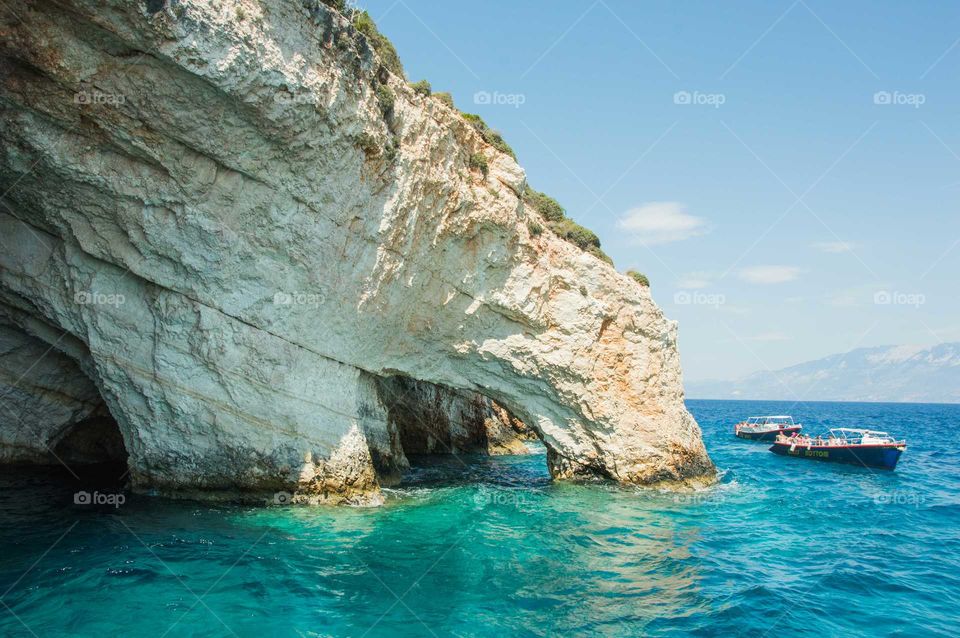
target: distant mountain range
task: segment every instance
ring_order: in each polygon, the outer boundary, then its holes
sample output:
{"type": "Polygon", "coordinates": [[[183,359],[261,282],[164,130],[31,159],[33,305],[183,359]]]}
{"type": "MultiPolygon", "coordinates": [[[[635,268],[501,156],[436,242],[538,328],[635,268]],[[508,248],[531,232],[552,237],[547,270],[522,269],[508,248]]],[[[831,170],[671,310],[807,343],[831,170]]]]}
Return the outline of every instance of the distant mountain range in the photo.
{"type": "Polygon", "coordinates": [[[960,403],[960,343],[944,343],[932,347],[902,346],[887,346],[857,349],[774,371],[760,371],[736,381],[707,381],[686,383],[687,398],[718,399],[796,400],[960,403]]]}

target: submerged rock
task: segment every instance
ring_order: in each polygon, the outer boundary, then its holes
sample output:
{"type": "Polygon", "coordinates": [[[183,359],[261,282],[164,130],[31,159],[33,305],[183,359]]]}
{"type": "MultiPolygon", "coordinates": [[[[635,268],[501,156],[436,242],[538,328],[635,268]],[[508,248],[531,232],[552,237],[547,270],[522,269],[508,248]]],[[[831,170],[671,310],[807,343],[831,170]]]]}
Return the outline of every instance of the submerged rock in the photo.
{"type": "MultiPolygon", "coordinates": [[[[121,434],[136,490],[209,497],[290,493],[296,501],[366,504],[380,502],[379,486],[404,465],[394,404],[383,402],[383,379],[409,378],[421,381],[424,396],[439,397],[448,416],[481,394],[530,427],[547,447],[551,472],[556,478],[603,477],[628,484],[709,482],[714,473],[697,425],[684,407],[675,327],[652,301],[649,290],[549,232],[531,233],[538,214],[522,204],[526,177],[513,158],[493,148],[448,104],[417,92],[385,70],[366,41],[343,16],[319,3],[247,0],[152,2],[137,0],[25,2],[0,15],[4,37],[0,43],[0,187],[5,194],[0,212],[0,318],[19,340],[45,343],[51,354],[41,358],[65,377],[65,400],[49,410],[49,428],[67,428],[104,401],[121,434]]],[[[5,459],[25,445],[40,456],[53,438],[16,436],[17,421],[0,414],[0,441],[5,459]]],[[[11,382],[23,406],[51,404],[44,387],[11,382]]],[[[23,366],[3,353],[5,380],[23,366]]]]}

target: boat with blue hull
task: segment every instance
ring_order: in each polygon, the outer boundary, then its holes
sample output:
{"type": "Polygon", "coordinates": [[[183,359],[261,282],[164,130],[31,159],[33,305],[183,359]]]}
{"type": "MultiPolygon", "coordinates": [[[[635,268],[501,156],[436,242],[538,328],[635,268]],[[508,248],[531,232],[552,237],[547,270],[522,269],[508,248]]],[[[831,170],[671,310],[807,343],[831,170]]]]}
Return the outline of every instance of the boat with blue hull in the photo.
{"type": "Polygon", "coordinates": [[[801,431],[802,425],[795,423],[791,416],[754,416],[734,425],[734,435],[740,438],[757,441],[773,441],[780,435],[790,435],[801,431]]]}
{"type": "Polygon", "coordinates": [[[843,428],[830,429],[827,437],[791,436],[779,435],[769,450],[780,455],[822,461],[842,463],[874,468],[894,470],[906,446],[906,440],[897,440],[886,433],[863,429],[843,428]]]}

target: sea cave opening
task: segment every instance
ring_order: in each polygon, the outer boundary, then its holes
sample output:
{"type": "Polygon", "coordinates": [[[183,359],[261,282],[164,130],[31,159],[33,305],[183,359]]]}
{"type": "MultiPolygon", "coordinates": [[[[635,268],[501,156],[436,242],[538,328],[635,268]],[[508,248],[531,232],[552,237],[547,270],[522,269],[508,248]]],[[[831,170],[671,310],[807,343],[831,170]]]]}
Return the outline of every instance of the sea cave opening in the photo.
{"type": "Polygon", "coordinates": [[[0,322],[0,391],[6,410],[0,418],[0,457],[5,465],[33,465],[46,468],[60,468],[67,481],[94,482],[99,485],[123,486],[128,474],[128,452],[118,423],[111,413],[98,384],[87,372],[92,369],[83,364],[91,359],[87,345],[68,334],[57,334],[56,329],[37,322],[28,330],[12,322],[0,322]]]}
{"type": "Polygon", "coordinates": [[[374,453],[374,462],[383,485],[413,484],[492,483],[518,485],[527,485],[549,480],[544,447],[538,433],[498,402],[480,393],[460,390],[403,376],[390,376],[377,379],[377,393],[387,413],[388,446],[381,446],[380,453],[374,453]]]}
{"type": "Polygon", "coordinates": [[[63,430],[56,438],[51,450],[57,461],[64,465],[83,480],[89,479],[98,481],[114,479],[119,484],[124,483],[128,474],[128,453],[117,421],[110,413],[104,402],[91,415],[67,426],[63,430]]]}

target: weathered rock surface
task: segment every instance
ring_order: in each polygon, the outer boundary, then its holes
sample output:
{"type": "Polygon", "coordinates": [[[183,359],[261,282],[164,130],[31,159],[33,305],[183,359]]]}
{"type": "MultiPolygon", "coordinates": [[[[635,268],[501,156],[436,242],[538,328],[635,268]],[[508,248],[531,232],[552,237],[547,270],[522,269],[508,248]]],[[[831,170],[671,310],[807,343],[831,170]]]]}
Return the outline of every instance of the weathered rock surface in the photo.
{"type": "MultiPolygon", "coordinates": [[[[0,240],[0,317],[22,338],[52,345],[57,374],[76,368],[95,386],[121,431],[135,488],[165,493],[213,496],[291,491],[296,501],[374,503],[380,499],[377,467],[403,467],[402,450],[377,387],[384,377],[405,377],[494,400],[532,428],[547,446],[551,471],[557,478],[602,477],[626,483],[686,483],[712,480],[713,470],[695,422],[684,408],[675,324],[664,318],[647,289],[549,233],[532,237],[527,226],[537,215],[522,204],[526,176],[513,159],[486,145],[458,113],[383,71],[371,49],[343,17],[315,2],[226,0],[27,1],[2,14],[0,49],[0,240]],[[485,154],[490,174],[469,170],[469,157],[485,154]]],[[[91,402],[88,381],[79,379],[44,427],[56,428],[77,420],[91,402]]],[[[20,445],[13,421],[0,415],[0,441],[20,445]]],[[[21,401],[51,401],[20,383],[21,401]]],[[[5,379],[23,366],[4,356],[5,379]]]]}
{"type": "Polygon", "coordinates": [[[77,362],[45,342],[0,323],[0,423],[5,424],[0,430],[0,463],[57,463],[54,450],[61,438],[71,427],[95,414],[103,402],[96,387],[81,370],[77,362]]]}
{"type": "Polygon", "coordinates": [[[388,407],[388,421],[391,430],[396,430],[404,452],[408,454],[449,453],[524,454],[529,451],[512,425],[513,417],[505,409],[479,394],[451,390],[435,385],[416,381],[407,377],[392,377],[378,381],[378,389],[382,403],[388,407]]]}

